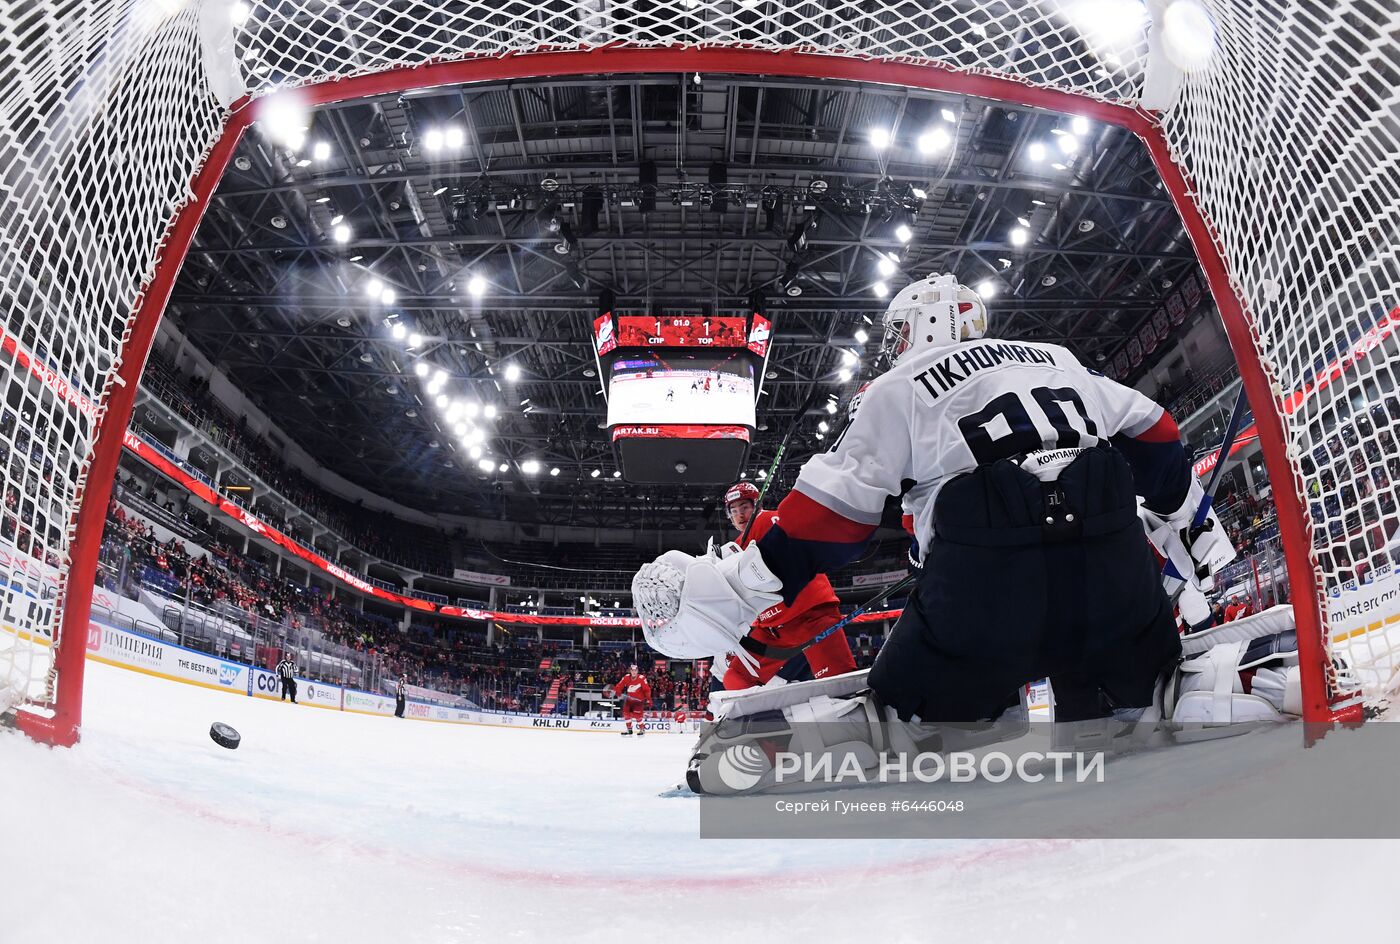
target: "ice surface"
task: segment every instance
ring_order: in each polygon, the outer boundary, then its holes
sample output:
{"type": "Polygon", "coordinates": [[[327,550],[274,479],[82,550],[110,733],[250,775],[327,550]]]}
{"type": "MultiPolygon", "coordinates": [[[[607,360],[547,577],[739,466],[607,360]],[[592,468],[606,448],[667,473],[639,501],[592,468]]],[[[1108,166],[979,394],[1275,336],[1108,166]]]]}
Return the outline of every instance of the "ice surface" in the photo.
{"type": "Polygon", "coordinates": [[[0,941],[208,942],[355,941],[437,942],[510,940],[564,942],[957,941],[1182,941],[1205,929],[1210,940],[1288,941],[1393,931],[1387,907],[1395,881],[1396,843],[1129,841],[700,841],[695,798],[658,796],[678,782],[691,738],[654,732],[641,741],[611,734],[455,726],[365,716],[233,696],[90,663],[82,744],[72,752],[42,748],[11,732],[0,732],[0,941]],[[206,733],[214,719],[233,724],[244,736],[238,752],[218,748],[206,733]]]}

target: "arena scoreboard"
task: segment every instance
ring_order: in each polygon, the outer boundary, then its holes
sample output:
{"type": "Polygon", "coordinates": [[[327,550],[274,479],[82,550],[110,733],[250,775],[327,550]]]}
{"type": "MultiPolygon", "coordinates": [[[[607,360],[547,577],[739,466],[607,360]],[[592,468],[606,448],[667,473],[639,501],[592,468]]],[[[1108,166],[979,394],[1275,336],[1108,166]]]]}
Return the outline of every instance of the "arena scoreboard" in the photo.
{"type": "Polygon", "coordinates": [[[756,423],[756,402],[761,388],[772,329],[771,321],[760,310],[741,316],[686,315],[618,315],[604,310],[594,320],[594,345],[608,406],[606,428],[624,479],[639,484],[725,484],[737,479],[745,461],[756,423]]]}

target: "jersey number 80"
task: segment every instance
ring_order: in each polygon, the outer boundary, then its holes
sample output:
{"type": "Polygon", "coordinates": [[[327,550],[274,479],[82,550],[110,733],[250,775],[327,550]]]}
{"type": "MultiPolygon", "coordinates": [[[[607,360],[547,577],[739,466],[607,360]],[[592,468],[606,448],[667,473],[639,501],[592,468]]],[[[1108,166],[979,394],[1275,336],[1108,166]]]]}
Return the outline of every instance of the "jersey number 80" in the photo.
{"type": "Polygon", "coordinates": [[[1013,391],[997,396],[981,409],[959,419],[958,426],[977,463],[982,465],[1013,456],[1047,448],[1062,448],[1080,446],[1084,434],[1097,439],[1097,426],[1088,416],[1079,393],[1071,387],[1037,387],[1028,391],[1034,403],[1027,403],[1020,392],[1013,391]],[[1072,405],[1080,421],[1080,426],[1072,424],[1065,410],[1066,403],[1072,405]]]}

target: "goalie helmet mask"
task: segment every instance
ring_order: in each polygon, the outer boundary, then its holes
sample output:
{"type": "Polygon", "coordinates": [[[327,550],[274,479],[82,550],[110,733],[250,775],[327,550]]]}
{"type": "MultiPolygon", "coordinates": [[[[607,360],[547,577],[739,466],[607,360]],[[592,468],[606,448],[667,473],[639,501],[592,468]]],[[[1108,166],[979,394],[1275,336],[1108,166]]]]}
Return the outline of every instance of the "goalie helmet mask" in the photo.
{"type": "Polygon", "coordinates": [[[985,304],[973,290],[961,285],[950,275],[935,275],[912,283],[900,291],[890,303],[883,317],[884,336],[881,351],[891,366],[911,352],[934,349],[984,337],[987,332],[988,317],[985,304]]]}

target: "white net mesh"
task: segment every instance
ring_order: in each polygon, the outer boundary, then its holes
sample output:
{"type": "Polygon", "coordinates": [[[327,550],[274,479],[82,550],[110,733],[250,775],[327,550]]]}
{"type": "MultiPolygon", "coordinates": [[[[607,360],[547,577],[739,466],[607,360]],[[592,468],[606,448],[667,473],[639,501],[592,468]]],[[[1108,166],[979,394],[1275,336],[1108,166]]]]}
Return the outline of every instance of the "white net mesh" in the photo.
{"type": "MultiPolygon", "coordinates": [[[[229,116],[219,101],[433,62],[566,50],[722,47],[943,67],[969,77],[992,76],[1112,103],[1159,108],[1166,140],[1214,229],[1285,419],[1292,467],[1271,469],[1275,489],[1305,496],[1319,590],[1333,634],[1373,687],[1384,684],[1395,662],[1388,637],[1400,634],[1396,587],[1396,340],[1390,329],[1400,266],[1394,229],[1400,217],[1400,81],[1394,62],[1400,26],[1393,0],[1210,0],[1208,17],[1192,5],[1128,0],[661,0],[291,0],[263,3],[240,0],[0,0],[0,307],[6,320],[0,371],[7,389],[0,429],[4,543],[16,557],[50,561],[66,576],[73,519],[111,382],[141,296],[160,264],[163,238],[229,116]],[[1187,65],[1182,78],[1167,63],[1187,65]]],[[[20,654],[18,633],[45,635],[52,629],[9,609],[0,642],[0,687],[31,691],[48,666],[20,654]]]]}

